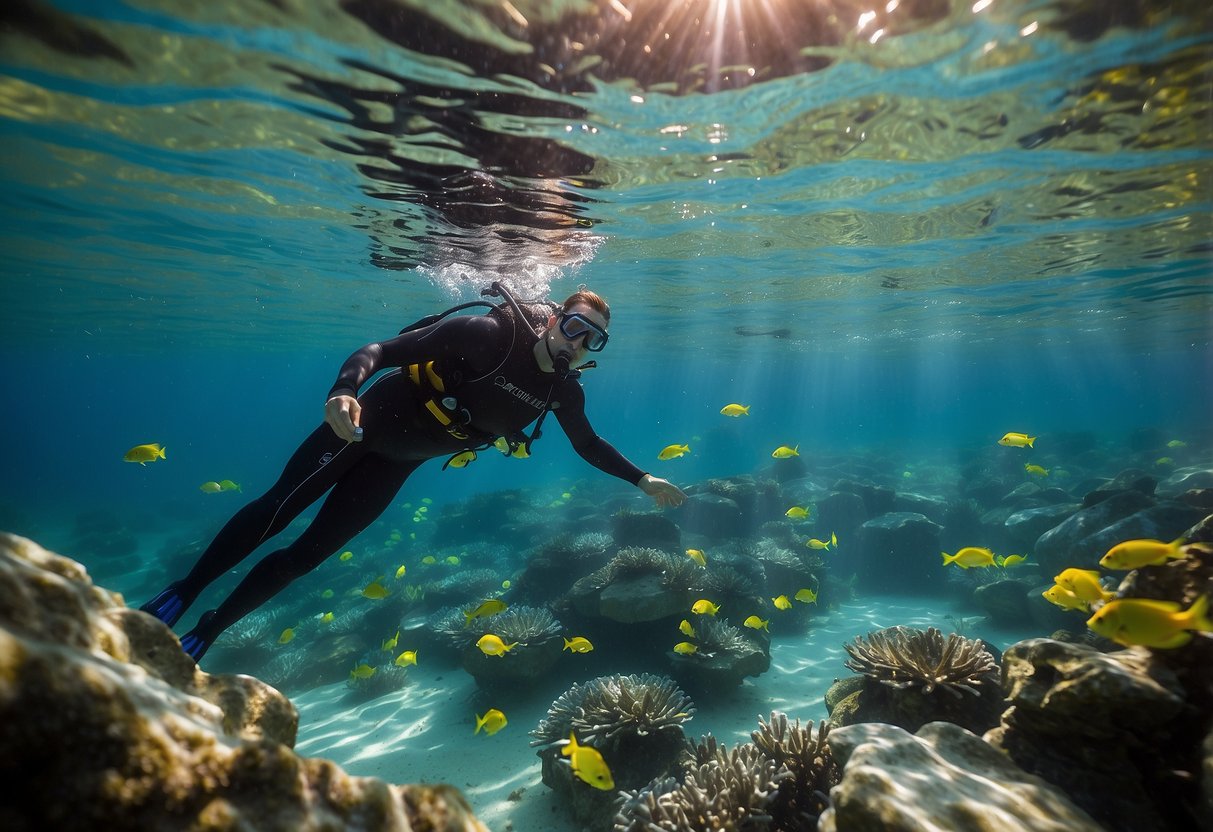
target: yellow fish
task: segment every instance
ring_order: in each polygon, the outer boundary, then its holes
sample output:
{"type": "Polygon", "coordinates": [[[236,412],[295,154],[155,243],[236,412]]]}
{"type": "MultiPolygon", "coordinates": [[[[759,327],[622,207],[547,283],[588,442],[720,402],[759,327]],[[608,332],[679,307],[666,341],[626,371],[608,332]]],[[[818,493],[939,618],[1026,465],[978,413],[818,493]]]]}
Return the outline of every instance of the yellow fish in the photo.
{"type": "Polygon", "coordinates": [[[345,562],[351,560],[354,556],[352,552],[347,550],[341,553],[338,560],[345,562]]]}
{"type": "Polygon", "coordinates": [[[744,415],[748,416],[751,407],[735,403],[729,403],[720,410],[720,414],[732,417],[739,417],[744,415]]]}
{"type": "Polygon", "coordinates": [[[394,651],[397,645],[400,632],[398,629],[394,636],[382,642],[382,649],[385,651],[394,651]]]}
{"type": "Polygon", "coordinates": [[[321,599],[330,599],[334,597],[334,591],[330,589],[325,589],[321,594],[321,599]]]}
{"type": "Polygon", "coordinates": [[[158,459],[165,459],[166,448],[157,443],[151,443],[133,447],[125,453],[123,459],[127,462],[138,463],[145,466],[147,462],[152,462],[158,459]]]}
{"type": "Polygon", "coordinates": [[[695,631],[689,620],[683,619],[679,625],[679,630],[685,635],[692,638],[696,637],[695,631]]]}
{"type": "Polygon", "coordinates": [[[1005,568],[1011,567],[1027,562],[1027,556],[1017,555],[1011,555],[1006,557],[997,557],[996,560],[997,566],[1005,568]]]}
{"type": "Polygon", "coordinates": [[[1059,586],[1055,585],[1041,593],[1044,598],[1060,608],[1065,609],[1087,611],[1088,605],[1069,590],[1059,586]]]}
{"type": "Polygon", "coordinates": [[[689,445],[685,444],[681,445],[675,444],[671,444],[662,449],[657,456],[659,460],[665,461],[680,457],[690,452],[689,445]]]}
{"type": "Polygon", "coordinates": [[[578,635],[572,639],[564,638],[564,649],[574,653],[588,653],[594,649],[592,643],[587,639],[578,635]]]}
{"type": "Polygon", "coordinates": [[[1165,467],[1174,465],[1174,460],[1170,457],[1165,456],[1161,457],[1155,461],[1155,465],[1158,466],[1165,467]]]}
{"type": "Polygon", "coordinates": [[[417,651],[413,650],[403,652],[393,661],[396,666],[404,667],[408,665],[417,665],[417,651]]]}
{"type": "Polygon", "coordinates": [[[954,555],[950,555],[945,552],[941,552],[943,560],[943,566],[953,563],[962,568],[985,568],[995,564],[993,552],[985,547],[964,547],[954,555]]]}
{"type": "Polygon", "coordinates": [[[293,640],[296,634],[295,629],[293,628],[286,628],[281,634],[278,640],[278,644],[286,644],[293,640]]]}
{"type": "Polygon", "coordinates": [[[432,555],[427,555],[421,559],[421,563],[427,565],[433,565],[437,563],[437,559],[432,555]]]}
{"type": "Polygon", "coordinates": [[[237,483],[229,479],[224,479],[218,483],[220,490],[225,492],[232,491],[242,492],[242,487],[237,483]]]}
{"type": "Polygon", "coordinates": [[[706,567],[706,559],[702,550],[694,549],[686,549],[686,555],[688,556],[702,567],[706,567]]]}
{"type": "Polygon", "coordinates": [[[816,538],[812,538],[806,542],[806,546],[816,550],[827,550],[831,547],[829,541],[824,541],[816,538]]]}
{"type": "Polygon", "coordinates": [[[511,587],[512,583],[509,579],[502,580],[501,586],[503,590],[507,590],[511,587]]]}
{"type": "Polygon", "coordinates": [[[760,619],[757,615],[752,615],[744,619],[743,626],[754,629],[761,629],[769,632],[769,620],[760,619]]]}
{"type": "Polygon", "coordinates": [[[589,746],[582,746],[577,743],[574,732],[570,732],[569,743],[561,749],[562,755],[569,757],[573,773],[580,779],[596,789],[607,791],[614,789],[614,782],[611,773],[600,752],[589,746]]]}
{"type": "Polygon", "coordinates": [[[401,565],[395,572],[395,579],[399,580],[405,576],[407,570],[405,565],[401,565]]]}
{"type": "Polygon", "coordinates": [[[794,506],[785,511],[785,516],[794,519],[802,520],[809,518],[809,512],[807,508],[799,506],[794,506]]]}
{"type": "Polygon", "coordinates": [[[1088,627],[1097,633],[1126,646],[1135,645],[1166,649],[1182,646],[1192,639],[1192,631],[1213,632],[1213,622],[1208,619],[1209,596],[1203,594],[1184,612],[1176,602],[1133,598],[1112,600],[1103,605],[1087,622],[1088,627]]]}
{"type": "Polygon", "coordinates": [[[998,442],[998,444],[1010,447],[1034,447],[1034,442],[1037,437],[1028,436],[1026,433],[1008,432],[998,442]]]}
{"type": "Polygon", "coordinates": [[[810,588],[803,588],[796,592],[794,596],[795,600],[805,603],[817,603],[818,594],[810,588]]]}
{"type": "Polygon", "coordinates": [[[714,616],[718,613],[720,606],[705,599],[699,599],[691,606],[691,611],[696,614],[706,614],[714,616]]]}
{"type": "Polygon", "coordinates": [[[1047,477],[1049,474],[1048,470],[1038,464],[1028,463],[1024,467],[1026,472],[1035,476],[1047,477]]]}
{"type": "Polygon", "coordinates": [[[799,457],[798,446],[797,444],[794,448],[790,448],[787,446],[780,446],[772,452],[771,457],[778,459],[786,459],[795,456],[799,457]]]}
{"type": "Polygon", "coordinates": [[[772,602],[777,609],[786,610],[791,609],[792,605],[791,603],[786,595],[781,595],[772,599],[772,602]]]}
{"type": "Polygon", "coordinates": [[[454,555],[450,555],[445,558],[445,562],[450,565],[460,565],[461,561],[459,557],[454,555]]]}
{"type": "Polygon", "coordinates": [[[222,490],[218,482],[209,481],[200,485],[199,489],[201,492],[211,494],[216,493],[220,493],[222,490]]]}
{"type": "Polygon", "coordinates": [[[497,614],[506,610],[508,605],[504,602],[497,599],[491,599],[483,602],[471,611],[464,611],[465,619],[465,628],[473,619],[480,618],[486,618],[497,614]]]}
{"type": "Polygon", "coordinates": [[[362,595],[368,599],[379,600],[386,598],[391,594],[389,590],[383,586],[376,580],[367,585],[362,591],[362,595]]]}
{"type": "Polygon", "coordinates": [[[365,663],[361,663],[354,668],[350,674],[350,678],[355,679],[367,679],[374,675],[377,669],[365,663]]]}
{"type": "Polygon", "coordinates": [[[1181,559],[1186,556],[1180,551],[1184,540],[1180,538],[1168,543],[1154,539],[1141,539],[1126,541],[1112,547],[1100,560],[1099,565],[1110,569],[1127,570],[1149,565],[1160,565],[1171,559],[1181,559]]]}
{"type": "Polygon", "coordinates": [[[331,623],[334,619],[334,614],[330,611],[321,615],[320,620],[323,623],[331,623]]]}
{"type": "Polygon", "coordinates": [[[506,645],[500,637],[493,634],[486,634],[477,641],[476,645],[485,655],[494,656],[503,656],[508,652],[514,648],[519,643],[516,642],[506,645]]]}
{"type": "Polygon", "coordinates": [[[1067,568],[1055,577],[1055,583],[1059,586],[1070,591],[1078,598],[1089,604],[1098,601],[1109,601],[1115,597],[1115,593],[1105,590],[1099,582],[1099,573],[1094,570],[1086,570],[1075,568],[1067,568]]]}
{"type": "Polygon", "coordinates": [[[476,723],[474,734],[478,734],[483,727],[486,735],[492,736],[508,724],[506,717],[503,712],[494,708],[487,710],[483,716],[478,715],[474,715],[476,723]]]}
{"type": "Polygon", "coordinates": [[[448,467],[455,468],[465,468],[469,463],[477,458],[475,451],[467,450],[452,457],[447,463],[448,467]]]}
{"type": "Polygon", "coordinates": [[[680,655],[691,655],[696,653],[698,649],[696,645],[692,643],[683,641],[677,644],[673,648],[673,652],[680,655]]]}
{"type": "Polygon", "coordinates": [[[1187,443],[1181,440],[1174,439],[1167,442],[1166,445],[1168,448],[1175,449],[1186,447],[1187,443]]]}
{"type": "Polygon", "coordinates": [[[838,540],[835,533],[832,531],[830,542],[832,546],[836,547],[838,544],[838,540]]]}

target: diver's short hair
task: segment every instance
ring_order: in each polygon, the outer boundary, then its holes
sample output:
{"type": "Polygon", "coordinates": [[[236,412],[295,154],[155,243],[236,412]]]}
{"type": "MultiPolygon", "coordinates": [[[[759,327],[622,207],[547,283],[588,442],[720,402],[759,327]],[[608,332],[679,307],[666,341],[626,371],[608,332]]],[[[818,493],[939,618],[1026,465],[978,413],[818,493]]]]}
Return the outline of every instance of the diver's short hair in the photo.
{"type": "Polygon", "coordinates": [[[586,305],[602,314],[605,321],[609,324],[610,320],[610,310],[606,300],[596,293],[582,286],[565,300],[562,306],[562,311],[567,312],[578,303],[586,305]]]}

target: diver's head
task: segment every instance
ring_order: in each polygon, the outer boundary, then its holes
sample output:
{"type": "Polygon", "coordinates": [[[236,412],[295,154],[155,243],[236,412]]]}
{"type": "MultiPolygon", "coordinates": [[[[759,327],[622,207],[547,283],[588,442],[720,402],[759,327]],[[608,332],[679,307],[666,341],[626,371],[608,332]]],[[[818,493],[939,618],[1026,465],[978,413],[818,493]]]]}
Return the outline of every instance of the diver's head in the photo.
{"type": "Polygon", "coordinates": [[[565,301],[559,313],[550,317],[543,338],[543,345],[554,370],[562,375],[585,361],[589,353],[601,351],[607,343],[610,312],[607,304],[600,296],[582,287],[565,301]]]}

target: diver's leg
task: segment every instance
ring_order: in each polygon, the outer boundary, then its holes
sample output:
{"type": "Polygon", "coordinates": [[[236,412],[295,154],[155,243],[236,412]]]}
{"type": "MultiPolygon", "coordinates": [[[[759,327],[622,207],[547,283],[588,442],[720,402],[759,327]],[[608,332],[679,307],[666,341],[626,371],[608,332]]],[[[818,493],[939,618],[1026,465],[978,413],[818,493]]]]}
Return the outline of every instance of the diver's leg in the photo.
{"type": "Polygon", "coordinates": [[[197,662],[222,631],[267,601],[293,581],[316,567],[374,521],[388,506],[407,478],[424,460],[399,460],[377,455],[368,455],[359,461],[334,487],[311,524],[292,544],[269,554],[257,564],[218,609],[204,613],[196,627],[180,639],[183,649],[197,662]]]}
{"type": "Polygon", "coordinates": [[[359,443],[348,444],[337,436],[327,424],[320,424],[290,458],[278,480],[268,491],[239,510],[216,536],[184,579],[173,583],[140,608],[172,627],[205,587],[237,565],[264,541],[284,529],[300,512],[319,498],[367,452],[359,443]]]}

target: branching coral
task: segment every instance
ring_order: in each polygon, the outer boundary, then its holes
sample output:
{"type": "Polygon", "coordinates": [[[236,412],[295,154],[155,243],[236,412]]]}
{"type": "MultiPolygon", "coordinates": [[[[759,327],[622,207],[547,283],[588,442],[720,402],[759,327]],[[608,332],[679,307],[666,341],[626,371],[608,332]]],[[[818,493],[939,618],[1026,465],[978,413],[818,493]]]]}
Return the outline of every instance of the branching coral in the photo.
{"type": "Polygon", "coordinates": [[[601,677],[584,684],[575,684],[552,703],[546,716],[532,733],[532,746],[550,746],[567,739],[572,730],[582,744],[591,744],[600,749],[610,748],[622,735],[644,736],[670,730],[681,730],[681,725],[692,717],[696,709],[689,697],[668,677],[645,674],[617,675],[601,677]]]}
{"type": "Polygon", "coordinates": [[[841,772],[826,741],[829,729],[824,721],[818,724],[816,732],[812,720],[802,727],[799,719],[790,724],[785,713],[772,712],[768,723],[759,718],[759,729],[751,733],[755,746],[782,768],[791,772],[792,777],[781,784],[778,797],[770,807],[772,815],[776,817],[776,827],[781,829],[816,828],[818,818],[829,804],[829,790],[841,780],[841,772]]]}
{"type": "Polygon", "coordinates": [[[957,697],[964,691],[980,697],[978,686],[993,679],[997,663],[980,641],[966,639],[954,633],[945,638],[937,628],[932,627],[924,631],[902,626],[896,626],[871,633],[843,646],[851,657],[846,662],[847,667],[892,688],[920,687],[923,694],[929,694],[938,687],[957,697]]]}
{"type": "Polygon", "coordinates": [[[599,554],[614,545],[614,540],[610,535],[604,532],[583,532],[572,539],[571,544],[574,551],[580,555],[599,554]]]}

